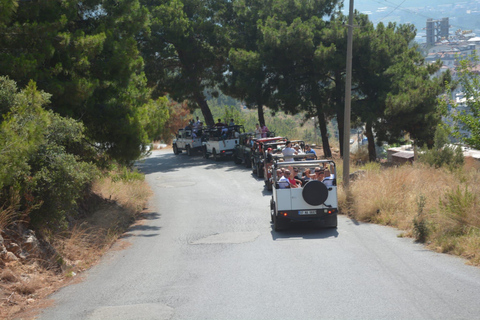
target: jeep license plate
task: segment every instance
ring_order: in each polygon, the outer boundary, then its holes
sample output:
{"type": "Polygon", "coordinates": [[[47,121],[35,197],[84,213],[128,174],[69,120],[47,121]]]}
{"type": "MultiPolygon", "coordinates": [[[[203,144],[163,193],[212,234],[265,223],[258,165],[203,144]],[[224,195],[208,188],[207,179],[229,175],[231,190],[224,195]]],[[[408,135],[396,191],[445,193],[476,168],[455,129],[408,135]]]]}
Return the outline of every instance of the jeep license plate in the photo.
{"type": "Polygon", "coordinates": [[[299,211],[299,215],[314,215],[316,214],[316,210],[308,210],[304,211],[299,211]]]}

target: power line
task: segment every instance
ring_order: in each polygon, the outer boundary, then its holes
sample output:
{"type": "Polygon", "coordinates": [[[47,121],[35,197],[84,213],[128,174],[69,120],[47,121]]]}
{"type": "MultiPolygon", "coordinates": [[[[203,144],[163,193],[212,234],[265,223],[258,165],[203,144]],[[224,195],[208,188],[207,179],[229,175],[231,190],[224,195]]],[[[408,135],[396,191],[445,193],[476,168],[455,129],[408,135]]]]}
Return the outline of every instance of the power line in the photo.
{"type": "MultiPolygon", "coordinates": [[[[433,17],[425,15],[416,11],[403,7],[402,8],[402,4],[406,1],[404,0],[399,4],[397,6],[397,4],[387,0],[380,1],[378,0],[371,0],[373,1],[380,4],[386,4],[394,6],[396,6],[388,15],[376,21],[371,21],[375,24],[382,21],[383,20],[387,17],[391,15],[392,13],[398,9],[403,11],[406,12],[411,13],[417,16],[422,17],[426,19],[437,19],[433,17]]],[[[454,25],[456,24],[450,24],[452,27],[462,29],[471,29],[464,26],[454,25]]]]}
{"type": "Polygon", "coordinates": [[[399,5],[394,8],[391,12],[384,17],[379,20],[381,21],[385,19],[398,9],[406,0],[403,0],[399,5]]]}

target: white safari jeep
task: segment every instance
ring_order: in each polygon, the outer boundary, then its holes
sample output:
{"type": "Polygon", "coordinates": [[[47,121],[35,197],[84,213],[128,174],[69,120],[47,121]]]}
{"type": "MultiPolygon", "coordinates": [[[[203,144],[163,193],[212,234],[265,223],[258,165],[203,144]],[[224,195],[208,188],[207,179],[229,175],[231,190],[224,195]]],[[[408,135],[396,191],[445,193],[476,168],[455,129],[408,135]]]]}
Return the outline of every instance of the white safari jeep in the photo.
{"type": "Polygon", "coordinates": [[[286,229],[291,222],[307,221],[316,222],[319,226],[333,228],[337,228],[337,219],[338,207],[335,163],[330,160],[305,160],[301,161],[281,162],[275,161],[273,166],[272,177],[271,218],[275,231],[286,229]],[[288,169],[291,173],[293,179],[296,174],[302,182],[300,187],[292,188],[283,181],[279,181],[280,177],[277,176],[276,169],[288,169]],[[331,174],[329,178],[323,182],[314,179],[315,173],[315,168],[329,169],[331,174]],[[312,173],[308,173],[307,169],[312,173]]]}
{"type": "Polygon", "coordinates": [[[240,134],[245,132],[243,125],[235,125],[222,128],[214,128],[207,131],[208,138],[203,142],[203,148],[202,150],[204,158],[208,159],[210,154],[215,161],[219,161],[221,158],[230,157],[234,155],[236,145],[239,143],[239,138],[240,134]]]}
{"type": "Polygon", "coordinates": [[[191,129],[179,129],[175,139],[173,140],[172,145],[173,151],[175,155],[181,154],[182,150],[186,150],[187,155],[192,155],[193,151],[202,151],[202,139],[200,134],[196,135],[191,129]]]}

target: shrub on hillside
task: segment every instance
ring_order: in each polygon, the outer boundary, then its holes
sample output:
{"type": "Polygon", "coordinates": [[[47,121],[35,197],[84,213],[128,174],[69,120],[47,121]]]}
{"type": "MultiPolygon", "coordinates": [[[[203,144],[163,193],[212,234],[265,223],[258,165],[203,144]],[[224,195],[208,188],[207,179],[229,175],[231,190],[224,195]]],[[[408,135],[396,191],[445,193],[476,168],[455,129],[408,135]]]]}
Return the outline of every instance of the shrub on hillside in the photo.
{"type": "Polygon", "coordinates": [[[451,169],[458,168],[464,164],[464,158],[462,150],[460,146],[450,146],[448,143],[448,139],[449,131],[443,126],[441,125],[437,127],[435,134],[434,146],[430,149],[425,150],[419,157],[420,161],[436,168],[443,167],[447,167],[451,169]]]}
{"type": "MultiPolygon", "coordinates": [[[[18,92],[15,83],[4,77],[0,79],[0,102],[4,113],[0,126],[0,203],[6,208],[14,205],[17,211],[22,211],[25,215],[29,212],[31,220],[34,224],[48,224],[57,226],[64,222],[68,212],[72,210],[97,173],[96,167],[92,162],[96,154],[94,149],[85,141],[83,125],[77,121],[61,117],[51,111],[46,111],[43,107],[49,103],[50,95],[41,91],[37,91],[35,83],[31,82],[25,89],[18,92]],[[13,194],[19,194],[22,198],[16,203],[12,203],[9,197],[13,194]]],[[[1,210],[2,214],[12,213],[7,210],[1,210]]]]}

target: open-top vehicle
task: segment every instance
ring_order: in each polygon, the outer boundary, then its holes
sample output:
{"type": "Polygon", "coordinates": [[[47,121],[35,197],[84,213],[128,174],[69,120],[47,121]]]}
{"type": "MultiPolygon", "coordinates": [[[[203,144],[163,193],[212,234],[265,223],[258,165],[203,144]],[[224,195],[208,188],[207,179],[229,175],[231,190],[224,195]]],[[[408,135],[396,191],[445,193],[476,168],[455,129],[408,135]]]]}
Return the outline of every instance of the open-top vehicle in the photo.
{"type": "Polygon", "coordinates": [[[243,125],[236,125],[220,128],[213,128],[206,131],[207,135],[206,139],[203,143],[203,149],[202,149],[204,158],[208,159],[211,154],[215,161],[218,161],[222,158],[234,155],[235,146],[239,143],[239,138],[241,133],[244,133],[244,129],[243,125]]]}
{"type": "Polygon", "coordinates": [[[235,147],[233,158],[234,162],[237,164],[245,163],[245,167],[250,168],[251,166],[252,145],[255,140],[254,135],[255,137],[255,132],[244,133],[240,134],[239,139],[239,143],[235,147]]]}
{"type": "MultiPolygon", "coordinates": [[[[295,222],[306,221],[315,222],[324,227],[337,228],[337,222],[338,204],[336,178],[334,173],[328,184],[314,178],[305,181],[300,187],[290,188],[288,184],[286,188],[283,180],[279,185],[280,178],[275,174],[273,174],[273,188],[270,208],[271,214],[271,218],[275,231],[279,231],[288,227],[289,223],[295,222]]],[[[307,168],[314,172],[315,168],[328,168],[333,173],[335,172],[335,163],[331,160],[312,160],[308,161],[296,161],[284,162],[274,161],[273,169],[289,169],[292,174],[296,169],[301,176],[307,168]]]]}
{"type": "MultiPolygon", "coordinates": [[[[264,159],[263,172],[264,170],[263,176],[265,185],[268,191],[272,191],[272,182],[273,162],[283,158],[282,150],[285,146],[285,142],[274,142],[265,144],[264,159]],[[272,153],[269,158],[268,152],[268,148],[272,148],[272,153]]],[[[295,155],[293,157],[295,161],[308,161],[317,159],[316,155],[301,153],[303,154],[295,155]]],[[[298,140],[294,142],[298,142],[301,147],[303,153],[304,151],[305,142],[298,140]]]]}
{"type": "Polygon", "coordinates": [[[278,136],[276,137],[270,137],[257,139],[254,141],[251,153],[251,158],[252,172],[260,178],[264,178],[264,164],[265,150],[268,150],[267,144],[279,143],[285,145],[287,139],[283,137],[278,136]]]}
{"type": "Polygon", "coordinates": [[[173,141],[172,146],[174,154],[178,155],[178,154],[182,153],[182,149],[186,151],[187,155],[192,155],[194,151],[201,151],[203,146],[202,142],[202,138],[200,133],[196,133],[191,129],[179,129],[175,139],[173,141]]]}

